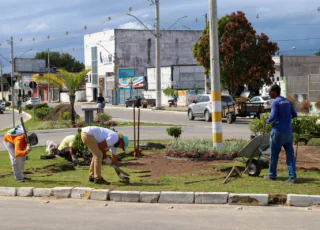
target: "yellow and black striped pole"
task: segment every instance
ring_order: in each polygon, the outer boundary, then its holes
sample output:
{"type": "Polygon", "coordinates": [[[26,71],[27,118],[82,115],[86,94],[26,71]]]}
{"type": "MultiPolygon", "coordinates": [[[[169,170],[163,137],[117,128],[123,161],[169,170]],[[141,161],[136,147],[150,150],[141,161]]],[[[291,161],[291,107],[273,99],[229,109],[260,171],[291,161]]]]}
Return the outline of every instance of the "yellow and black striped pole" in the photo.
{"type": "Polygon", "coordinates": [[[218,27],[217,4],[217,0],[209,0],[210,18],[210,64],[211,69],[210,73],[211,77],[211,86],[212,108],[212,139],[214,147],[219,147],[223,145],[222,122],[222,106],[221,102],[220,79],[220,71],[219,54],[218,31],[218,27]]]}

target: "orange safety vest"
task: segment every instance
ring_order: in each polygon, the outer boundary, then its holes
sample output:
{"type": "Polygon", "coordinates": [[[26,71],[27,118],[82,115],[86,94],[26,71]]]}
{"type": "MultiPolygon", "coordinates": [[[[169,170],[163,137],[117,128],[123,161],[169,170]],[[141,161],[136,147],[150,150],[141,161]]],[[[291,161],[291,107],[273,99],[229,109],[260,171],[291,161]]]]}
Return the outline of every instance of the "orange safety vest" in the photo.
{"type": "Polygon", "coordinates": [[[14,146],[15,150],[15,156],[18,157],[23,157],[27,155],[27,150],[26,152],[27,144],[27,143],[23,134],[18,136],[12,136],[7,133],[6,133],[3,138],[4,141],[7,142],[11,143],[14,146]]]}

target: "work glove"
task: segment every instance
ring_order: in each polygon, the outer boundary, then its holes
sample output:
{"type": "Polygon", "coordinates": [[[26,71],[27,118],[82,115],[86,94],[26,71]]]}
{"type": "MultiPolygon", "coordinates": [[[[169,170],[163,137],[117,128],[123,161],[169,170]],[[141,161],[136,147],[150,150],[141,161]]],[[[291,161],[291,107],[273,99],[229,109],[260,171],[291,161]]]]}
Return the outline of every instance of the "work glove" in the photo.
{"type": "Polygon", "coordinates": [[[26,150],[28,154],[32,149],[32,147],[28,144],[26,150]]]}

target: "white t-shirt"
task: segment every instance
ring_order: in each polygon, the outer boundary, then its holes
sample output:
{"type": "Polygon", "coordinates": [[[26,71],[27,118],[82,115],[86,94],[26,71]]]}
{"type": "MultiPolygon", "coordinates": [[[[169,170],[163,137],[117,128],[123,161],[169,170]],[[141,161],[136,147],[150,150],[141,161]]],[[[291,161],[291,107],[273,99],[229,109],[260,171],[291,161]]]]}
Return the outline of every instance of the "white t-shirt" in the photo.
{"type": "Polygon", "coordinates": [[[97,141],[99,143],[103,142],[105,140],[112,154],[117,155],[117,149],[113,146],[118,142],[119,138],[118,133],[106,128],[99,127],[93,126],[87,126],[89,127],[82,128],[82,132],[84,132],[94,137],[97,141]]]}

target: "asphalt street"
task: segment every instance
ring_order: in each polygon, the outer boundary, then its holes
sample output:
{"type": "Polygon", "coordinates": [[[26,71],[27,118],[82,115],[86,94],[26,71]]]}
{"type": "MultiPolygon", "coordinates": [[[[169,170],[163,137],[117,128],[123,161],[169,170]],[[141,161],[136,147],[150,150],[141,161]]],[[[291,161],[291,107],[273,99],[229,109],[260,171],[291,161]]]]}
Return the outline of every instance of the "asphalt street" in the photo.
{"type": "MultiPolygon", "coordinates": [[[[0,114],[0,132],[3,129],[9,128],[13,127],[13,122],[12,109],[6,108],[6,109],[3,114],[0,114]]],[[[15,112],[15,125],[21,124],[20,119],[21,115],[26,121],[27,116],[23,114],[19,114],[18,112],[15,112]]]]}
{"type": "Polygon", "coordinates": [[[178,229],[191,230],[217,229],[221,230],[248,229],[258,229],[271,230],[275,229],[290,230],[314,230],[319,229],[320,221],[320,209],[314,208],[310,211],[305,208],[281,207],[254,207],[244,206],[239,209],[239,206],[217,205],[146,204],[136,203],[116,203],[105,201],[78,200],[46,198],[40,199],[36,198],[0,197],[0,214],[1,218],[0,225],[1,230],[25,229],[40,230],[59,229],[96,230],[100,229],[117,230],[164,230],[174,230],[178,229]]]}

